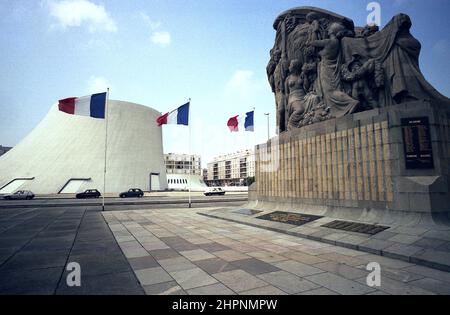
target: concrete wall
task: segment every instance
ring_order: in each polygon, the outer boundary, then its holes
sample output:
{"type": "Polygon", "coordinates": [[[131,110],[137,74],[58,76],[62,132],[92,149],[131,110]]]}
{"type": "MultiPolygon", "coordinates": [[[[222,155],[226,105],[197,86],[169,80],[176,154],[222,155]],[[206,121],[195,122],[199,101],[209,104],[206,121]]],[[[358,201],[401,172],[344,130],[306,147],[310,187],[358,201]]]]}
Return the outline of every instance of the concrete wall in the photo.
{"type": "Polygon", "coordinates": [[[432,104],[425,102],[411,102],[386,108],[373,110],[323,122],[285,133],[265,144],[256,147],[256,183],[248,199],[295,207],[302,205],[321,206],[328,209],[337,208],[368,210],[372,209],[417,212],[450,213],[450,107],[446,104],[432,104]],[[429,118],[435,169],[406,169],[404,154],[401,118],[424,117],[429,118]]]}
{"type": "MultiPolygon", "coordinates": [[[[19,188],[28,189],[38,194],[50,194],[59,192],[71,178],[91,178],[80,189],[96,188],[103,193],[103,177],[105,146],[105,120],[81,116],[70,115],[59,111],[56,103],[50,110],[48,114],[34,130],[16,146],[6,154],[0,157],[0,188],[17,178],[35,178],[19,188]]],[[[127,102],[109,100],[108,106],[108,138],[106,188],[106,193],[117,193],[133,187],[149,190],[150,182],[150,173],[159,173],[160,189],[167,189],[167,181],[163,157],[162,130],[155,122],[160,113],[151,108],[127,102]]]]}

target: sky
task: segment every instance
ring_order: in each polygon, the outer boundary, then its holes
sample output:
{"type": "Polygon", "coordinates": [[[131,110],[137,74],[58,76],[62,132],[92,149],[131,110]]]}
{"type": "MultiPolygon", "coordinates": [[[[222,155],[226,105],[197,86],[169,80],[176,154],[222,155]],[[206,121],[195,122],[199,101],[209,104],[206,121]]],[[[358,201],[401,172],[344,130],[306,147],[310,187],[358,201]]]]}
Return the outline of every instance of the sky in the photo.
{"type": "MultiPolygon", "coordinates": [[[[13,146],[20,142],[45,116],[52,105],[60,99],[105,91],[109,86],[111,99],[133,102],[154,108],[161,112],[171,111],[191,99],[191,144],[187,126],[163,126],[164,152],[200,154],[203,166],[215,156],[250,148],[267,140],[267,119],[264,113],[270,113],[269,135],[275,136],[275,102],[268,83],[265,70],[274,41],[273,21],[282,11],[299,6],[317,6],[351,18],[359,26],[366,25],[368,0],[128,0],[0,0],[0,145],[13,146]],[[249,111],[255,108],[255,132],[230,133],[226,125],[228,118],[249,111]]],[[[450,0],[384,0],[379,2],[381,6],[381,26],[385,25],[396,13],[410,14],[413,22],[412,34],[422,42],[421,67],[426,79],[443,94],[449,96],[450,54],[450,18],[450,0]]]]}

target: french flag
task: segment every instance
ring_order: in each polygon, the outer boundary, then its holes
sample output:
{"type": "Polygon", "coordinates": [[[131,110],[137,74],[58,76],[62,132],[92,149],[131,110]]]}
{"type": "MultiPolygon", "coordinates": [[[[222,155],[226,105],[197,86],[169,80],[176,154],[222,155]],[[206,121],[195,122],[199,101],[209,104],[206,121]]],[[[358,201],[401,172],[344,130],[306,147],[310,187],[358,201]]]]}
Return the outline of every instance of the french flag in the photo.
{"type": "Polygon", "coordinates": [[[80,97],[79,98],[73,97],[60,100],[58,106],[60,111],[64,112],[68,114],[76,115],[89,116],[94,118],[105,119],[105,110],[106,106],[107,92],[101,93],[80,97]]]}
{"type": "Polygon", "coordinates": [[[156,122],[157,122],[158,126],[161,126],[165,124],[171,124],[184,125],[188,126],[189,124],[189,112],[190,102],[188,102],[175,110],[171,112],[169,112],[157,118],[156,122]]]}
{"type": "Polygon", "coordinates": [[[242,118],[244,117],[239,117],[239,115],[232,117],[228,120],[227,125],[231,132],[239,132],[239,126],[244,127],[245,131],[254,131],[254,111],[252,111],[246,113],[245,119],[242,118]]]}

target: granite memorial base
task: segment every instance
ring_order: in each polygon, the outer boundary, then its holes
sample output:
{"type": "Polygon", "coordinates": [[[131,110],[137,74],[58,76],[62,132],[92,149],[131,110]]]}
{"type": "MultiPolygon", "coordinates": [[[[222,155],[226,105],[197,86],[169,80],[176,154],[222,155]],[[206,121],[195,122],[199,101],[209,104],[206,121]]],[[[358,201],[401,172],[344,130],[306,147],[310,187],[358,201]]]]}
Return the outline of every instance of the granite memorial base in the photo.
{"type": "Polygon", "coordinates": [[[419,221],[423,223],[450,225],[450,109],[442,104],[416,101],[358,113],[304,127],[299,129],[284,133],[262,145],[256,146],[256,182],[250,190],[249,199],[256,208],[270,208],[278,210],[287,210],[298,209],[305,213],[340,218],[385,223],[410,223],[419,221]]]}

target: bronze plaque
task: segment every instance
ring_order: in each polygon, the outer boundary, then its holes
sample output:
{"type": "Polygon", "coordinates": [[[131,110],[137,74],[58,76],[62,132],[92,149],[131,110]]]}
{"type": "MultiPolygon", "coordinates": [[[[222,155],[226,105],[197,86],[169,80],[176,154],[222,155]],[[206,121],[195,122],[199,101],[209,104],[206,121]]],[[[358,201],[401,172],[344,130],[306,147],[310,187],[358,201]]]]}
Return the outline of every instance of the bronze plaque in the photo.
{"type": "Polygon", "coordinates": [[[308,215],[306,214],[296,213],[278,211],[257,217],[259,219],[278,222],[300,226],[302,225],[316,220],[322,218],[322,216],[308,215]]]}
{"type": "Polygon", "coordinates": [[[428,117],[419,117],[417,118],[406,118],[401,120],[402,126],[403,138],[405,157],[406,169],[433,169],[434,167],[432,147],[428,117]]]}

